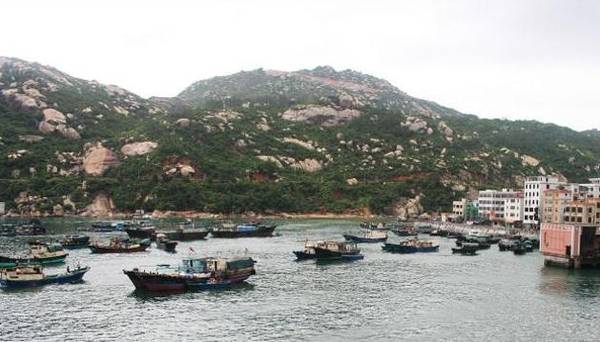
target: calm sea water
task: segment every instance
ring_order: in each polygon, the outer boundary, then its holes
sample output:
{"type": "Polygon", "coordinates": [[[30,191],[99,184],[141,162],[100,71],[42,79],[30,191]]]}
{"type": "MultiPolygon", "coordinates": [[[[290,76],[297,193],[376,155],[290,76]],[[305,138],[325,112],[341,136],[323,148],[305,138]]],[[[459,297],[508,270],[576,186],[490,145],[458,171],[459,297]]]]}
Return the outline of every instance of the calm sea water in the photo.
{"type": "MultiPolygon", "coordinates": [[[[73,251],[68,259],[69,263],[79,262],[92,266],[83,284],[52,286],[32,290],[0,292],[0,341],[274,341],[525,341],[597,341],[600,337],[600,272],[544,268],[542,256],[538,252],[520,256],[499,252],[496,246],[473,257],[452,255],[450,249],[454,242],[440,237],[441,251],[433,254],[399,255],[383,253],[379,244],[362,244],[365,260],[349,263],[317,264],[313,261],[295,262],[292,250],[301,249],[304,239],[339,239],[344,232],[357,230],[357,222],[308,220],[280,223],[277,238],[215,239],[179,244],[179,254],[172,255],[156,249],[144,253],[125,255],[92,255],[86,249],[73,251]],[[247,284],[228,290],[156,296],[138,294],[121,269],[161,263],[177,263],[181,257],[188,256],[190,246],[200,255],[217,256],[249,255],[257,260],[257,275],[250,278],[247,284]]],[[[23,247],[23,240],[1,238],[2,251],[23,247]]],[[[68,231],[79,223],[68,221],[54,221],[53,232],[68,231]]],[[[62,267],[47,269],[57,273],[62,267]]]]}

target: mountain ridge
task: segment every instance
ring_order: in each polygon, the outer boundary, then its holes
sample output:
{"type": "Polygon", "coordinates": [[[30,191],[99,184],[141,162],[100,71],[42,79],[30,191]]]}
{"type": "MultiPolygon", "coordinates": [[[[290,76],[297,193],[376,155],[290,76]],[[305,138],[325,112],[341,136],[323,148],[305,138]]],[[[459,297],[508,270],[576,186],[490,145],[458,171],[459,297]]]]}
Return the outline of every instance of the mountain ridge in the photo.
{"type": "Polygon", "coordinates": [[[119,87],[75,78],[51,67],[0,56],[0,185],[0,196],[15,213],[44,214],[65,211],[97,215],[116,210],[194,210],[218,213],[269,212],[366,212],[417,215],[425,211],[447,210],[452,199],[467,195],[481,188],[515,186],[527,175],[558,173],[578,181],[597,176],[600,168],[600,135],[537,122],[484,119],[410,96],[383,79],[350,70],[337,71],[327,66],[288,72],[258,69],[197,81],[174,97],[153,97],[146,99],[119,87]]]}

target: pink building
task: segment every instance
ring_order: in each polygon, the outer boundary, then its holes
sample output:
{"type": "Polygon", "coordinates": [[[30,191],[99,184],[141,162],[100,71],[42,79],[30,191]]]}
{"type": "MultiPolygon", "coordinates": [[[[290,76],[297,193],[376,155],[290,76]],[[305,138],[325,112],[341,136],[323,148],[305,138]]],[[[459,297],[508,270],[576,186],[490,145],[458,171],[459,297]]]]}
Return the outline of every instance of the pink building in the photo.
{"type": "Polygon", "coordinates": [[[585,266],[596,266],[600,265],[600,237],[596,226],[577,224],[566,224],[542,223],[540,234],[540,251],[545,256],[545,265],[556,265],[571,268],[579,268],[585,266]]]}

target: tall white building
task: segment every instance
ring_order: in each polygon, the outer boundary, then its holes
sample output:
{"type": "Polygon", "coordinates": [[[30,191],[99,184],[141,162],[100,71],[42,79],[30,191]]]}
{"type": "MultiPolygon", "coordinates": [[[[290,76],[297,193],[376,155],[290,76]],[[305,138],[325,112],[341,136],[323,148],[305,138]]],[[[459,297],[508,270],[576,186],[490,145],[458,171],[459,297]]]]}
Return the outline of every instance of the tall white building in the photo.
{"type": "Polygon", "coordinates": [[[505,199],[504,218],[505,223],[512,224],[519,221],[523,221],[524,207],[524,200],[522,192],[518,192],[516,196],[505,199]]]}
{"type": "Polygon", "coordinates": [[[537,226],[539,223],[539,216],[541,216],[542,212],[540,208],[544,191],[549,190],[556,189],[560,187],[566,187],[568,184],[564,178],[557,176],[537,176],[533,177],[527,177],[524,184],[524,201],[523,224],[531,226],[537,226]]]}
{"type": "MultiPolygon", "coordinates": [[[[523,198],[523,192],[505,189],[500,190],[488,190],[480,191],[478,199],[479,205],[479,215],[492,221],[501,222],[505,222],[506,216],[507,201],[510,203],[513,199],[513,207],[511,210],[511,205],[508,206],[511,214],[515,216],[517,212],[520,212],[520,209],[516,209],[518,201],[519,203],[518,207],[523,207],[520,202],[523,198]]],[[[511,222],[517,221],[516,219],[511,222]]]]}

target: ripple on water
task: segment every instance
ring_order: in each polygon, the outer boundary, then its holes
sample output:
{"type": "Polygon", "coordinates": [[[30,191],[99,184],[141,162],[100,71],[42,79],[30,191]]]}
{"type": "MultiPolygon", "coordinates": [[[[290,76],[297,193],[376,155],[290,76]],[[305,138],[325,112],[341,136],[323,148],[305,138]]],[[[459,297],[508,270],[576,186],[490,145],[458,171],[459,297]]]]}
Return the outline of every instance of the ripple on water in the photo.
{"type": "MultiPolygon", "coordinates": [[[[85,283],[15,292],[0,292],[0,339],[10,341],[70,341],[91,340],[148,341],[165,340],[194,341],[200,339],[210,341],[394,341],[401,340],[490,341],[566,340],[574,336],[581,340],[592,340],[597,337],[597,323],[600,316],[600,272],[573,272],[544,268],[539,252],[521,256],[498,252],[495,246],[473,257],[451,255],[454,240],[440,239],[441,247],[439,254],[397,255],[381,252],[381,244],[361,245],[366,259],[357,262],[317,264],[311,261],[296,262],[291,251],[302,248],[304,239],[340,239],[342,233],[357,229],[357,221],[307,220],[285,224],[278,228],[280,236],[264,239],[217,239],[180,243],[178,255],[167,254],[155,249],[135,255],[92,255],[86,250],[71,251],[70,259],[92,266],[85,283]],[[190,253],[190,246],[200,255],[249,255],[257,260],[257,273],[247,284],[223,291],[159,295],[139,294],[122,273],[123,268],[176,262],[190,253]]],[[[3,250],[23,248],[24,240],[0,239],[3,250]]]]}

